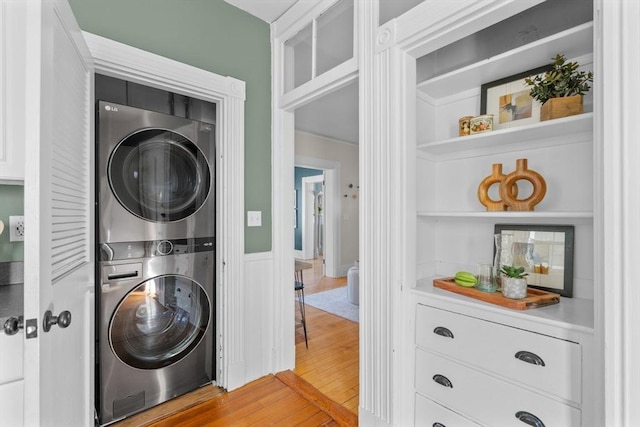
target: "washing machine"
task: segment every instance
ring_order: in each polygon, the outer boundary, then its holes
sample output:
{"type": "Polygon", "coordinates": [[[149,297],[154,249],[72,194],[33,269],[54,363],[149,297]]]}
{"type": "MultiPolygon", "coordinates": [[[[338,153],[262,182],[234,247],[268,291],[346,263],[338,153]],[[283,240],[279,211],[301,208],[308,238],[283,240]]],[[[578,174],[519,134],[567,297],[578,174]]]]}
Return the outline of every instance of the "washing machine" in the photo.
{"type": "Polygon", "coordinates": [[[99,359],[97,378],[100,390],[98,411],[99,423],[103,425],[116,421],[212,382],[214,378],[214,302],[213,298],[215,262],[214,241],[204,238],[190,238],[130,243],[104,243],[100,245],[100,270],[99,359]]]}
{"type": "Polygon", "coordinates": [[[100,100],[97,104],[96,164],[97,178],[96,239],[98,243],[96,282],[96,397],[99,424],[105,425],[168,400],[214,380],[215,293],[215,128],[212,124],[100,100]]]}
{"type": "Polygon", "coordinates": [[[97,207],[98,241],[102,243],[147,241],[199,237],[210,237],[215,235],[215,126],[212,124],[100,100],[97,104],[97,207]]]}

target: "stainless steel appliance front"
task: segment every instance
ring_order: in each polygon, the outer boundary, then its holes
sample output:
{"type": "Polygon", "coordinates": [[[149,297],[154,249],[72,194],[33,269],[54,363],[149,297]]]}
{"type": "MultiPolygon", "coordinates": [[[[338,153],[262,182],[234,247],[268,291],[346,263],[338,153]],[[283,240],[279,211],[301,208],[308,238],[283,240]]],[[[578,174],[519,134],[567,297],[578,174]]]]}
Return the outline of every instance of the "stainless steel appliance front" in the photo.
{"type": "Polygon", "coordinates": [[[215,125],[104,101],[98,101],[97,169],[98,185],[98,239],[100,243],[139,241],[215,236],[215,170],[215,125]]]}
{"type": "Polygon", "coordinates": [[[212,382],[214,370],[214,271],[215,260],[212,239],[181,239],[173,241],[162,241],[101,245],[100,279],[100,316],[98,320],[99,360],[98,368],[99,398],[99,420],[102,425],[110,423],[212,382]],[[139,258],[117,259],[132,253],[146,255],[139,258]]]}

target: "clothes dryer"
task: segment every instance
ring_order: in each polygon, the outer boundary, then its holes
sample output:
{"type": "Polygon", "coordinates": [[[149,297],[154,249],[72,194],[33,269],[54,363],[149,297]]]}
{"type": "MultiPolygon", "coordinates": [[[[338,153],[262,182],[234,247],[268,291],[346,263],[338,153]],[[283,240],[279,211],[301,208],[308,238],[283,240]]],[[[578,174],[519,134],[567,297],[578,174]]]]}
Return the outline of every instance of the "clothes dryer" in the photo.
{"type": "Polygon", "coordinates": [[[97,142],[98,242],[103,243],[150,241],[166,239],[178,239],[198,237],[210,237],[215,235],[215,125],[211,124],[100,100],[97,105],[97,142]]]}

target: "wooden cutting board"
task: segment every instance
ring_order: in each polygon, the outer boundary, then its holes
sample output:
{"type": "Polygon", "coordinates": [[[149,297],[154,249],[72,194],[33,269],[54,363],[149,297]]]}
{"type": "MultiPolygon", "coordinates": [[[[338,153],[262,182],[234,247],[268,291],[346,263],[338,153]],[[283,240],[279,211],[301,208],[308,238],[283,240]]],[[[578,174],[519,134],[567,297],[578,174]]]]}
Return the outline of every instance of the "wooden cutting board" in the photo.
{"type": "Polygon", "coordinates": [[[453,278],[433,279],[433,286],[439,288],[486,302],[508,308],[518,310],[523,310],[556,304],[560,302],[560,295],[555,293],[549,292],[528,287],[526,297],[521,299],[512,299],[504,297],[500,291],[492,293],[483,292],[475,288],[464,287],[457,284],[453,278]]]}

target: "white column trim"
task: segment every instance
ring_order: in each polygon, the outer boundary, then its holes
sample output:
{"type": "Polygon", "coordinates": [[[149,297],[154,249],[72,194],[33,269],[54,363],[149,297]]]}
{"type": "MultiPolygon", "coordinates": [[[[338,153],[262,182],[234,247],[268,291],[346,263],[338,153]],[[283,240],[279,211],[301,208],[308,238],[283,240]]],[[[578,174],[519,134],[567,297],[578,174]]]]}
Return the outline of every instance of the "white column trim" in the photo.
{"type": "Polygon", "coordinates": [[[272,320],[274,327],[274,348],[273,361],[274,371],[293,369],[295,365],[295,317],[292,284],[294,277],[294,229],[291,222],[294,181],[294,133],[295,117],[293,112],[282,109],[278,106],[283,89],[283,79],[281,66],[283,65],[284,51],[282,42],[274,37],[276,23],[271,25],[272,65],[272,190],[272,248],[274,260],[273,267],[273,287],[272,297],[268,302],[273,307],[272,320]]]}
{"type": "Polygon", "coordinates": [[[244,176],[244,116],[245,82],[234,78],[222,76],[86,32],[84,36],[94,59],[96,72],[107,75],[217,103],[217,153],[216,166],[218,173],[216,201],[217,205],[216,267],[217,271],[216,283],[217,349],[217,384],[230,390],[245,384],[244,376],[245,350],[242,338],[245,317],[244,300],[244,176]]]}
{"type": "Polygon", "coordinates": [[[640,18],[640,3],[621,0],[610,1],[598,0],[596,4],[596,47],[598,68],[595,74],[603,79],[596,94],[602,102],[594,102],[596,117],[597,158],[602,166],[600,174],[604,189],[595,193],[600,195],[596,217],[602,219],[593,223],[602,226],[597,236],[602,236],[603,251],[594,255],[603,259],[602,268],[596,271],[596,283],[603,284],[597,288],[604,303],[603,312],[597,312],[596,325],[603,323],[603,340],[599,343],[604,352],[604,387],[605,425],[640,425],[640,368],[637,363],[640,358],[640,313],[637,308],[640,303],[640,290],[637,285],[637,261],[640,257],[640,223],[640,195],[637,188],[640,181],[640,148],[637,143],[637,119],[640,112],[637,100],[640,95],[640,60],[638,53],[640,46],[640,30],[637,23],[640,18]]]}

